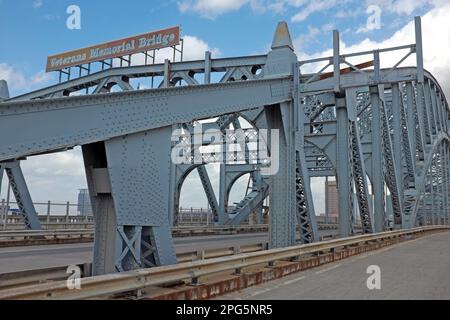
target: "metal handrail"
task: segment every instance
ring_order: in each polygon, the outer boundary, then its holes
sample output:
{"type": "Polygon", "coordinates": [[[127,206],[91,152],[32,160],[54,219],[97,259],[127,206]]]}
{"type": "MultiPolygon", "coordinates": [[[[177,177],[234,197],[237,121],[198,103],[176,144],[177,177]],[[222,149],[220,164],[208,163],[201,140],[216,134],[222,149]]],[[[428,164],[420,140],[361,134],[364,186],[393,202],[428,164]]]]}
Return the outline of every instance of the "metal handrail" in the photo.
{"type": "Polygon", "coordinates": [[[145,287],[183,281],[188,279],[192,280],[204,276],[232,270],[241,270],[241,268],[263,264],[269,264],[279,260],[296,258],[300,256],[358,244],[365,242],[392,238],[417,234],[429,231],[450,230],[450,226],[430,226],[424,227],[357,236],[321,242],[263,251],[259,252],[240,254],[232,256],[152,268],[135,270],[127,272],[85,278],[81,279],[81,290],[69,290],[65,281],[55,282],[0,291],[0,299],[84,299],[93,298],[137,290],[145,287]]]}
{"type": "MultiPolygon", "coordinates": [[[[61,237],[78,235],[82,236],[87,235],[93,235],[95,231],[94,229],[57,229],[55,230],[14,230],[0,231],[0,242],[3,240],[10,240],[16,238],[24,238],[28,239],[33,238],[51,237],[56,238],[61,237]]],[[[269,226],[266,224],[262,224],[258,225],[252,225],[208,226],[177,226],[172,228],[172,232],[175,234],[180,234],[187,233],[194,235],[199,233],[214,232],[220,231],[224,232],[243,231],[241,230],[260,232],[268,230],[269,226]]],[[[339,227],[335,224],[318,224],[321,226],[326,226],[335,228],[339,227]]]]}

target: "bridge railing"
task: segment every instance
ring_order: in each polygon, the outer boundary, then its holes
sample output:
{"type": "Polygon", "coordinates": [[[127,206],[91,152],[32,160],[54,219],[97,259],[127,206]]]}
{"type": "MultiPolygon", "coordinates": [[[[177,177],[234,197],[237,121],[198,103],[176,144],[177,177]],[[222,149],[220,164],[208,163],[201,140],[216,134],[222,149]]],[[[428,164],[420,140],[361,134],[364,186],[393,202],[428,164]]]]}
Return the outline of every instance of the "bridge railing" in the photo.
{"type": "Polygon", "coordinates": [[[369,234],[321,242],[256,252],[239,254],[227,257],[216,258],[147,269],[142,269],[116,274],[98,276],[81,279],[81,290],[69,290],[66,281],[61,281],[0,291],[0,299],[85,299],[108,296],[119,293],[136,291],[151,286],[158,286],[171,283],[177,283],[187,281],[197,284],[200,277],[208,276],[233,270],[239,275],[244,268],[260,265],[273,266],[276,261],[297,259],[302,256],[320,253],[362,244],[390,239],[420,235],[426,232],[433,232],[450,230],[448,226],[432,226],[411,229],[369,234]]]}

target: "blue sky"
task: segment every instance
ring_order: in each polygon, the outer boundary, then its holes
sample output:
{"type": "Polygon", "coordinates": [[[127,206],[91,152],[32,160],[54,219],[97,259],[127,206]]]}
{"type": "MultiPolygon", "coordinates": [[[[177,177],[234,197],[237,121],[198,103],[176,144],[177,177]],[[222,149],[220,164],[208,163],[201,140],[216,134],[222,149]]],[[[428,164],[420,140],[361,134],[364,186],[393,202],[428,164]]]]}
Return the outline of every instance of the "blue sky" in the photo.
{"type": "Polygon", "coordinates": [[[346,44],[351,45],[358,43],[367,38],[373,41],[381,41],[387,38],[416,15],[423,14],[432,7],[431,1],[421,1],[406,8],[404,3],[413,3],[417,1],[395,1],[321,0],[317,1],[295,0],[230,0],[226,1],[214,0],[171,0],[167,1],[143,0],[116,1],[60,0],[0,0],[0,38],[8,50],[0,50],[0,63],[6,64],[26,80],[20,79],[10,85],[11,95],[15,95],[52,82],[54,75],[46,75],[42,73],[48,55],[145,32],[174,25],[182,25],[182,34],[196,37],[204,42],[220,56],[236,56],[267,52],[277,21],[288,20],[292,36],[298,49],[307,54],[323,51],[331,46],[331,29],[339,29],[346,44]],[[375,29],[368,32],[356,32],[365,25],[368,17],[366,10],[370,4],[378,4],[382,10],[381,21],[381,29],[375,29]],[[81,8],[81,30],[70,30],[66,28],[66,8],[73,3],[81,8]]]}
{"type": "MultiPolygon", "coordinates": [[[[450,22],[450,0],[226,0],[170,0],[166,1],[144,0],[113,1],[61,0],[0,0],[0,79],[8,80],[11,96],[13,96],[56,83],[56,75],[44,73],[47,56],[53,54],[175,25],[181,25],[186,45],[185,55],[189,60],[202,58],[205,50],[211,50],[216,58],[266,53],[269,49],[277,22],[283,20],[288,22],[296,52],[300,59],[329,55],[332,43],[332,29],[338,29],[341,34],[341,47],[344,53],[413,43],[414,39],[413,17],[421,14],[423,28],[425,68],[433,73],[450,97],[450,22]],[[67,10],[68,5],[78,5],[81,10],[81,30],[70,30],[66,28],[67,10]],[[367,25],[368,15],[366,11],[372,4],[380,7],[381,19],[380,29],[368,30],[367,25]]],[[[22,164],[34,201],[56,200],[63,201],[76,199],[76,189],[86,187],[81,152],[77,149],[69,152],[30,158],[22,164]]],[[[182,206],[206,207],[206,198],[202,195],[201,186],[195,179],[194,171],[189,192],[182,194],[182,206]]],[[[312,187],[318,214],[323,211],[323,184],[313,180],[312,187]]],[[[4,197],[6,180],[4,179],[0,198],[4,197]]],[[[393,58],[388,58],[391,65],[397,61],[393,58]]],[[[212,177],[213,184],[217,185],[217,177],[212,177]]]]}

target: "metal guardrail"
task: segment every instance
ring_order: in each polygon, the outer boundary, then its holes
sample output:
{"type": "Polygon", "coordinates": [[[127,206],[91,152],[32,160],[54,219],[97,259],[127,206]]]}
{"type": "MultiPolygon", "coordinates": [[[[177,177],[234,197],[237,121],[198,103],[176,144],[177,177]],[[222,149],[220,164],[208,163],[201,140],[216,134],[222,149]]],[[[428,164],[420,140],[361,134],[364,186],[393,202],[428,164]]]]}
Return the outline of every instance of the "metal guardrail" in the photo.
{"type": "MultiPolygon", "coordinates": [[[[20,230],[0,231],[0,247],[19,245],[43,244],[47,242],[67,241],[74,242],[77,238],[81,240],[92,240],[94,236],[94,229],[67,229],[63,230],[20,230]]],[[[243,225],[241,226],[202,226],[194,227],[190,226],[176,227],[172,227],[172,233],[174,237],[181,237],[207,235],[224,235],[241,233],[264,232],[268,232],[268,225],[243,225]]],[[[337,229],[338,225],[323,225],[321,229],[337,229]]]]}
{"type": "Polygon", "coordinates": [[[337,239],[328,241],[250,253],[239,254],[231,256],[167,266],[135,270],[127,272],[91,277],[81,279],[81,290],[69,290],[65,281],[61,281],[0,291],[0,299],[83,299],[103,297],[115,294],[138,290],[150,286],[156,286],[188,280],[196,284],[199,277],[206,276],[228,271],[235,271],[240,272],[242,268],[259,265],[273,265],[276,260],[295,259],[301,256],[369,242],[414,235],[431,231],[450,230],[450,226],[430,226],[404,230],[392,231],[337,239]]]}
{"type": "Polygon", "coordinates": [[[89,242],[94,239],[94,235],[93,230],[85,229],[69,229],[65,230],[43,230],[35,231],[31,230],[17,231],[6,231],[0,232],[0,247],[24,246],[27,245],[38,245],[60,243],[74,243],[89,242]]]}
{"type": "MultiPolygon", "coordinates": [[[[0,274],[0,290],[3,290],[7,288],[16,288],[22,286],[36,284],[51,281],[66,280],[68,276],[67,272],[68,266],[58,266],[54,267],[19,271],[0,274]]],[[[182,263],[228,256],[229,256],[241,253],[247,253],[267,250],[268,246],[267,242],[245,245],[241,245],[230,247],[215,248],[177,253],[177,263],[182,263]]],[[[82,277],[86,277],[90,276],[92,263],[88,262],[75,264],[80,268],[82,277]]]]}
{"type": "Polygon", "coordinates": [[[66,229],[64,230],[19,230],[21,231],[14,230],[4,231],[0,232],[0,238],[17,238],[36,237],[40,237],[55,236],[53,237],[68,235],[91,234],[93,234],[93,230],[79,229],[66,229]]]}
{"type": "MultiPolygon", "coordinates": [[[[66,273],[68,266],[57,266],[48,268],[27,270],[0,274],[0,290],[27,285],[67,279],[68,274],[66,273]]],[[[177,263],[182,263],[229,256],[244,253],[258,252],[259,251],[268,250],[268,242],[261,242],[252,244],[213,248],[180,252],[176,254],[177,259],[177,263]]],[[[91,262],[77,263],[77,265],[81,270],[82,277],[87,277],[91,275],[91,262]]],[[[329,240],[333,238],[333,235],[326,235],[328,236],[323,236],[321,240],[329,240]]]]}
{"type": "MultiPolygon", "coordinates": [[[[7,273],[0,274],[0,290],[3,290],[7,288],[16,288],[14,287],[29,285],[41,283],[47,281],[51,281],[66,280],[69,275],[67,272],[68,266],[57,266],[59,267],[54,267],[39,269],[19,271],[7,273]]],[[[90,274],[91,263],[76,264],[80,269],[82,275],[90,274]]]]}

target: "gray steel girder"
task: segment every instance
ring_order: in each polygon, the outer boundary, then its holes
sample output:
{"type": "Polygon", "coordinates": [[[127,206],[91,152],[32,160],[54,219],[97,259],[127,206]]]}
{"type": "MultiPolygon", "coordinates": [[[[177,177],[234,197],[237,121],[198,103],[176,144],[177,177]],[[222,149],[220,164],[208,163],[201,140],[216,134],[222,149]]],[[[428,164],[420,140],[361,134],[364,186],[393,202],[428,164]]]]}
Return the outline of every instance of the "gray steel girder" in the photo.
{"type": "Polygon", "coordinates": [[[169,196],[170,192],[169,179],[171,163],[170,154],[171,150],[170,139],[172,132],[171,126],[166,127],[120,137],[103,142],[83,146],[83,151],[88,182],[95,214],[96,232],[93,269],[95,275],[117,271],[124,271],[138,268],[177,263],[169,223],[169,196]]]}
{"type": "Polygon", "coordinates": [[[274,104],[289,100],[291,96],[291,81],[286,77],[272,79],[236,82],[207,85],[136,91],[34,101],[9,102],[0,104],[0,136],[9,137],[0,147],[0,161],[46,152],[67,147],[92,143],[164,126],[169,126],[175,123],[183,123],[198,119],[208,118],[227,113],[231,113],[274,104]],[[26,127],[28,130],[14,130],[19,127],[26,127]]]}

